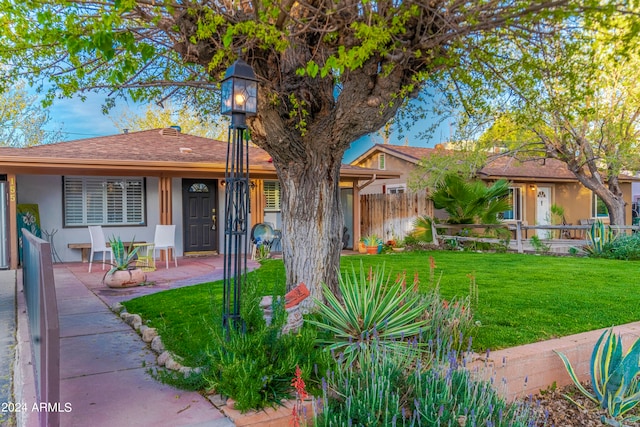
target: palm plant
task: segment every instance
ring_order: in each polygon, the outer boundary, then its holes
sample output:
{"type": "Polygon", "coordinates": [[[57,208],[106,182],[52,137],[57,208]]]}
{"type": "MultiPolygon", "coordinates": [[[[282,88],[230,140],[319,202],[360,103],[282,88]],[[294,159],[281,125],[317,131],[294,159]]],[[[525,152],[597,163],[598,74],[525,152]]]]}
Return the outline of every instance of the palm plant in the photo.
{"type": "Polygon", "coordinates": [[[445,210],[449,215],[448,222],[452,224],[471,224],[475,223],[492,224],[499,222],[498,213],[511,209],[511,204],[509,198],[509,182],[503,179],[497,181],[492,185],[488,187],[481,181],[468,181],[453,172],[446,175],[431,196],[435,208],[445,210]]]}

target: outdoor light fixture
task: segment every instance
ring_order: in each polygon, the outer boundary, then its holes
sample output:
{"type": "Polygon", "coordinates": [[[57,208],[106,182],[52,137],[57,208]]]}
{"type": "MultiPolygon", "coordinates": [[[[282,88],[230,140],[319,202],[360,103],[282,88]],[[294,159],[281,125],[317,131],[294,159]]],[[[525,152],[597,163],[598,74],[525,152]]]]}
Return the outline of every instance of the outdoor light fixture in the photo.
{"type": "Polygon", "coordinates": [[[232,116],[229,128],[225,176],[223,184],[225,191],[224,256],[223,289],[223,326],[229,338],[230,327],[244,331],[244,324],[240,316],[241,291],[246,280],[247,262],[247,248],[250,212],[249,197],[251,184],[249,178],[249,151],[248,140],[245,136],[246,124],[246,116],[257,115],[257,80],[251,67],[241,59],[237,59],[226,71],[225,77],[221,83],[221,114],[232,116]]]}
{"type": "Polygon", "coordinates": [[[257,81],[253,69],[245,62],[241,59],[238,59],[226,70],[225,77],[221,83],[221,114],[232,116],[232,126],[246,126],[245,119],[247,115],[251,116],[257,114],[257,81]]]}

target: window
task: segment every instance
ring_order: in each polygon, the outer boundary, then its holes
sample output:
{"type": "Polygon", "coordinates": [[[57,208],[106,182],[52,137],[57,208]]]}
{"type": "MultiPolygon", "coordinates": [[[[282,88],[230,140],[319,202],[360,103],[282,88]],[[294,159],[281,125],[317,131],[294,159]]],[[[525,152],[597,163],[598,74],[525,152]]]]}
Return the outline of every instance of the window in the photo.
{"type": "Polygon", "coordinates": [[[397,184],[393,185],[387,185],[385,188],[385,193],[388,194],[396,194],[405,193],[406,189],[406,185],[404,184],[397,184]]]}
{"type": "Polygon", "coordinates": [[[145,185],[144,178],[101,177],[63,177],[64,226],[112,225],[141,225],[145,223],[145,185]]]}
{"type": "Polygon", "coordinates": [[[509,187],[509,200],[512,207],[511,210],[505,211],[498,215],[501,220],[516,221],[522,220],[522,191],[521,187],[509,187]]]}
{"type": "Polygon", "coordinates": [[[383,170],[385,170],[385,164],[386,160],[385,155],[384,153],[379,153],[378,156],[378,169],[383,170]]]}
{"type": "Polygon", "coordinates": [[[601,218],[609,216],[608,210],[603,200],[594,193],[592,193],[592,218],[601,218]]]}
{"type": "Polygon", "coordinates": [[[281,194],[280,183],[277,181],[264,181],[265,207],[265,211],[281,211],[281,194]]]}

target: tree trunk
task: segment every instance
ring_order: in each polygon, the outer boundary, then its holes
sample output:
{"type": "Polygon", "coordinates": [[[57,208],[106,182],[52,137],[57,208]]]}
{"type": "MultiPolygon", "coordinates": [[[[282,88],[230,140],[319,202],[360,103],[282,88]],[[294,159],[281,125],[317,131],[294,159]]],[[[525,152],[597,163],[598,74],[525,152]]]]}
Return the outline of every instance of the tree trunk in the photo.
{"type": "Polygon", "coordinates": [[[304,313],[312,310],[314,303],[313,297],[322,301],[322,283],[327,284],[335,293],[337,288],[337,277],[335,269],[339,264],[343,223],[343,216],[339,194],[340,162],[335,162],[333,157],[317,155],[312,161],[305,164],[291,164],[286,167],[277,166],[281,185],[282,217],[283,224],[282,243],[283,257],[286,273],[287,291],[301,283],[305,283],[310,291],[312,298],[308,298],[300,305],[304,313]]]}
{"type": "MultiPolygon", "coordinates": [[[[626,214],[625,209],[626,203],[623,197],[623,194],[617,177],[609,178],[607,183],[603,182],[599,173],[587,173],[584,168],[576,168],[573,173],[583,185],[595,193],[599,197],[600,197],[607,207],[611,225],[626,225],[626,214]]],[[[571,170],[571,164],[569,166],[571,170]]]]}

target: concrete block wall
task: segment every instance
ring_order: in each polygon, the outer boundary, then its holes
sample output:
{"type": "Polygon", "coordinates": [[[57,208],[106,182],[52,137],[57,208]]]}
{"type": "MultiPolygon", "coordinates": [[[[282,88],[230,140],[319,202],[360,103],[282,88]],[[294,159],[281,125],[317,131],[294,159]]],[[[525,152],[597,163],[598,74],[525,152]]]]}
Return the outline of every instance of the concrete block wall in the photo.
{"type": "MultiPolygon", "coordinates": [[[[572,382],[560,358],[554,351],[559,351],[567,356],[581,381],[590,380],[590,360],[595,345],[598,339],[607,328],[588,332],[526,345],[490,352],[488,358],[484,355],[475,355],[467,366],[471,371],[475,372],[482,378],[488,380],[492,379],[498,391],[510,401],[534,394],[551,386],[555,383],[559,388],[571,384],[572,382]]],[[[640,339],[640,322],[613,327],[614,334],[622,336],[623,348],[625,353],[636,340],[640,339]]]]}

